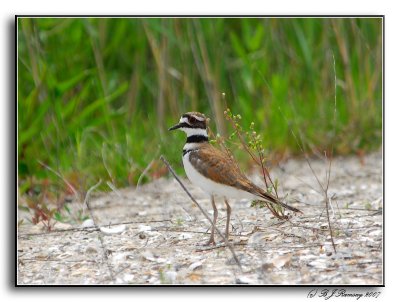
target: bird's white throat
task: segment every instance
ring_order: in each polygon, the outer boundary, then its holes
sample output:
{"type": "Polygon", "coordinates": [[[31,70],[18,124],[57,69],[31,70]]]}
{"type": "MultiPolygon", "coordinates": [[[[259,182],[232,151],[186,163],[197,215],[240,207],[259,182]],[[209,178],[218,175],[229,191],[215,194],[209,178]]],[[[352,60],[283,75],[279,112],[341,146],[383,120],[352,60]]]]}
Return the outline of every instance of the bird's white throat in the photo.
{"type": "Polygon", "coordinates": [[[189,128],[183,127],[179,129],[183,131],[187,134],[187,137],[192,136],[203,136],[208,137],[206,129],[196,128],[189,128]]]}
{"type": "Polygon", "coordinates": [[[185,144],[183,149],[186,150],[194,150],[199,148],[200,146],[200,144],[198,143],[187,143],[185,144]]]}

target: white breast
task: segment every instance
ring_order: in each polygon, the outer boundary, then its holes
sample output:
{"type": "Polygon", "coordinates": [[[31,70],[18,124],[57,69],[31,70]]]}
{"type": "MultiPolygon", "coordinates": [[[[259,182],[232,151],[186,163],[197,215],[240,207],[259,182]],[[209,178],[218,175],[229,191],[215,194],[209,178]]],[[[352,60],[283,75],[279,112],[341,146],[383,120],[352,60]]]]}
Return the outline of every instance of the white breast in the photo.
{"type": "MultiPolygon", "coordinates": [[[[195,185],[199,186],[202,190],[211,195],[211,194],[215,195],[224,196],[230,198],[240,199],[244,198],[251,199],[256,197],[254,195],[242,190],[237,189],[233,187],[220,184],[213,181],[207,178],[198,172],[192,165],[189,160],[190,153],[187,153],[183,158],[183,163],[186,174],[190,181],[195,185]]],[[[196,152],[195,150],[190,152],[196,152]]],[[[259,197],[256,198],[259,199],[259,197]]]]}

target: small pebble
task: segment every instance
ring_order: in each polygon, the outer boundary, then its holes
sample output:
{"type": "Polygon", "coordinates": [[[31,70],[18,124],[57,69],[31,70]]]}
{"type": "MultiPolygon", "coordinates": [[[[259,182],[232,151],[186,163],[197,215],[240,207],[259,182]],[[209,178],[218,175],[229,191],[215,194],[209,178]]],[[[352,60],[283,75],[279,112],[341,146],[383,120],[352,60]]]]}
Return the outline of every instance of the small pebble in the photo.
{"type": "Polygon", "coordinates": [[[85,251],[87,253],[97,253],[97,249],[91,246],[88,246],[85,251]]]}
{"type": "Polygon", "coordinates": [[[175,283],[177,274],[177,272],[173,271],[169,271],[165,272],[165,278],[167,283],[171,283],[171,284],[175,283]]]}
{"type": "Polygon", "coordinates": [[[83,222],[81,225],[81,227],[86,228],[90,227],[94,227],[95,225],[93,220],[92,219],[88,219],[84,221],[83,222]]]}

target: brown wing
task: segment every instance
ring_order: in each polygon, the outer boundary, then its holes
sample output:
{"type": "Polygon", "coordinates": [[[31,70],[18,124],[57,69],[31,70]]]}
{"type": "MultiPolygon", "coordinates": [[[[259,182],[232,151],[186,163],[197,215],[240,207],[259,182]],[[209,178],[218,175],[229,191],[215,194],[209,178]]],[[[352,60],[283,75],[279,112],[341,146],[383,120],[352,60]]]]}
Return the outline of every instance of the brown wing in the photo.
{"type": "Polygon", "coordinates": [[[241,189],[249,192],[254,186],[241,171],[235,162],[225,153],[215,148],[211,145],[207,145],[194,152],[190,153],[189,159],[191,163],[200,173],[216,182],[241,189]]]}
{"type": "Polygon", "coordinates": [[[236,162],[225,153],[208,144],[195,152],[191,152],[189,156],[189,160],[199,173],[219,183],[230,186],[235,187],[259,196],[264,199],[266,199],[273,203],[278,204],[290,210],[297,212],[301,212],[300,210],[285,204],[276,199],[277,198],[263,190],[251,182],[240,170],[236,162]]]}

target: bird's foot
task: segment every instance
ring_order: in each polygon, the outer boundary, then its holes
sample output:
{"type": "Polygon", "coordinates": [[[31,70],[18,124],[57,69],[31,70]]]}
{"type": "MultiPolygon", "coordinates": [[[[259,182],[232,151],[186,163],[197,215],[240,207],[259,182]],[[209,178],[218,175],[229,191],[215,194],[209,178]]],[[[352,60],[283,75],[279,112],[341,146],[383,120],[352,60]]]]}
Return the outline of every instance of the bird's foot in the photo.
{"type": "Polygon", "coordinates": [[[203,249],[212,248],[215,246],[216,246],[216,241],[215,243],[214,237],[210,237],[210,239],[206,242],[201,244],[201,243],[196,245],[198,249],[203,250],[203,249]]]}
{"type": "Polygon", "coordinates": [[[215,238],[211,238],[205,243],[201,245],[204,246],[209,246],[216,245],[216,243],[214,239],[215,238]]]}
{"type": "Polygon", "coordinates": [[[224,247],[226,246],[224,242],[221,242],[217,243],[213,242],[209,244],[208,245],[208,241],[206,244],[199,245],[196,247],[196,251],[198,252],[202,252],[212,250],[219,248],[224,247]]]}

